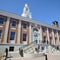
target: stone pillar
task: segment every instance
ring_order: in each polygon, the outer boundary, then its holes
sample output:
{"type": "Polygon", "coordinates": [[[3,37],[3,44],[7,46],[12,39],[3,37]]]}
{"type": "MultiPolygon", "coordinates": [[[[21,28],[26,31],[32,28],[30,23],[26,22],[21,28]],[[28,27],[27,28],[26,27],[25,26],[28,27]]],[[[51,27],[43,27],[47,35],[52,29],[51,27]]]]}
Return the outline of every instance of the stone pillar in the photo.
{"type": "Polygon", "coordinates": [[[40,26],[40,44],[42,41],[42,37],[43,39],[42,34],[42,26],[40,26]]]}
{"type": "Polygon", "coordinates": [[[9,27],[10,17],[7,17],[6,28],[5,29],[4,38],[4,42],[2,43],[7,43],[7,41],[8,31],[9,27]]]}
{"type": "Polygon", "coordinates": [[[48,45],[50,43],[49,34],[48,27],[47,29],[47,37],[48,45]]]}
{"type": "Polygon", "coordinates": [[[30,22],[29,29],[29,43],[33,42],[31,40],[31,24],[30,22]]]}
{"type": "Polygon", "coordinates": [[[20,40],[21,28],[21,21],[19,19],[18,28],[18,33],[17,44],[20,44],[20,40]]]}
{"type": "Polygon", "coordinates": [[[52,28],[52,36],[53,40],[52,38],[52,44],[56,45],[55,44],[55,41],[54,32],[52,28]]]}
{"type": "Polygon", "coordinates": [[[57,33],[57,45],[59,45],[59,39],[58,30],[57,33]]]}

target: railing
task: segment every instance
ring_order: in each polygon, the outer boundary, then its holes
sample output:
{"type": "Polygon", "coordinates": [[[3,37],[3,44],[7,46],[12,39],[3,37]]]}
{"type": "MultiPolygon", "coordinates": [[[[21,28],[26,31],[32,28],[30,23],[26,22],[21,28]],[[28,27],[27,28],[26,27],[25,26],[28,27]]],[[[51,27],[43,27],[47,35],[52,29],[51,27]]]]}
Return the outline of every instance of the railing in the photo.
{"type": "Polygon", "coordinates": [[[21,50],[22,48],[24,52],[32,48],[34,48],[32,47],[37,45],[35,40],[34,42],[33,40],[33,42],[27,45],[21,47],[21,50]]]}
{"type": "Polygon", "coordinates": [[[57,50],[59,50],[60,52],[60,47],[59,49],[60,45],[50,45],[57,50]]]}
{"type": "Polygon", "coordinates": [[[19,48],[25,49],[25,48],[30,46],[37,43],[34,43],[37,41],[32,41],[34,42],[29,43],[31,44],[25,45],[19,48]]]}

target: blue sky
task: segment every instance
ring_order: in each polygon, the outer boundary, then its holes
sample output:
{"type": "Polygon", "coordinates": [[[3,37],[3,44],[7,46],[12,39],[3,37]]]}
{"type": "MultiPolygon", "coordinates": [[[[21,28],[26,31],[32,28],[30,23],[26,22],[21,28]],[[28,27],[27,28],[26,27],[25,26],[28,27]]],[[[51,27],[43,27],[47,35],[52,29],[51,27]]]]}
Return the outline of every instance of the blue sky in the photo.
{"type": "Polygon", "coordinates": [[[59,26],[60,24],[60,0],[0,0],[0,9],[2,10],[6,10],[4,11],[10,12],[15,14],[20,15],[22,14],[25,3],[27,3],[29,7],[32,14],[32,19],[38,20],[44,23],[51,24],[52,26],[52,22],[55,20],[59,22],[59,26]]]}

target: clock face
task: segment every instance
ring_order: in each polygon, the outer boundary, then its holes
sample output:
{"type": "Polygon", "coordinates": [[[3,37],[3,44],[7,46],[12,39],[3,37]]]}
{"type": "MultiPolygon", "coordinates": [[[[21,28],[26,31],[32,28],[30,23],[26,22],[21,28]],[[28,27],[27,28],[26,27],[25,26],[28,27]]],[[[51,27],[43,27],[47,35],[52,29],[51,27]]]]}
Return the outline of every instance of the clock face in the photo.
{"type": "Polygon", "coordinates": [[[26,11],[28,11],[28,8],[26,8],[26,11]]]}

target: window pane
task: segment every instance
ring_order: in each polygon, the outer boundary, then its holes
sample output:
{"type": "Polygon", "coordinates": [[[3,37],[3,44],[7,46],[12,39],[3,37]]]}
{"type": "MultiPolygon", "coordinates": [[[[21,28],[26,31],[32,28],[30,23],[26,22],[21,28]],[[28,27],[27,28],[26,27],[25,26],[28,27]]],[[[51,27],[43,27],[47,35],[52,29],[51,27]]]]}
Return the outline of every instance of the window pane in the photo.
{"type": "Polygon", "coordinates": [[[13,20],[12,22],[12,26],[16,26],[16,21],[13,20]]]}
{"type": "Polygon", "coordinates": [[[23,26],[23,28],[27,28],[27,24],[24,23],[23,26]]]}
{"type": "Polygon", "coordinates": [[[2,30],[0,30],[0,39],[2,36],[2,30]]]}
{"type": "Polygon", "coordinates": [[[15,36],[15,32],[11,32],[10,35],[10,40],[14,40],[15,36]]]}
{"type": "Polygon", "coordinates": [[[0,24],[4,24],[4,18],[1,18],[0,16],[0,24]]]}
{"type": "Polygon", "coordinates": [[[26,41],[26,38],[27,34],[23,34],[23,41],[26,41]]]}

